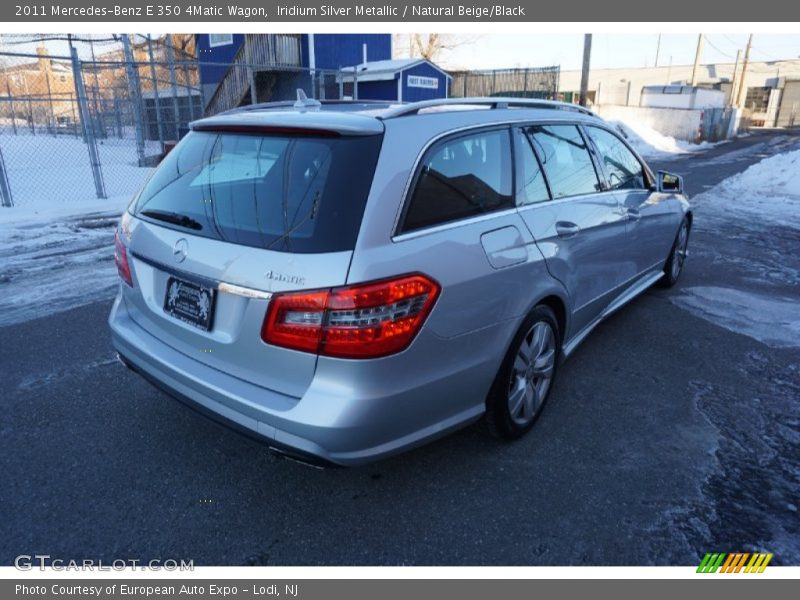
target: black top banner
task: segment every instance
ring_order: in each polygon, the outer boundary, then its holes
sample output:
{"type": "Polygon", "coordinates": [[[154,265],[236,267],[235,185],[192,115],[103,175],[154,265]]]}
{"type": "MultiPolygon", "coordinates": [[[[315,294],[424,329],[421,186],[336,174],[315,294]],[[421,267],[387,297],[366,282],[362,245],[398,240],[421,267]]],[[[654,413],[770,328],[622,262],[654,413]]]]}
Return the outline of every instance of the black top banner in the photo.
{"type": "Polygon", "coordinates": [[[737,0],[722,3],[716,0],[671,0],[667,2],[643,2],[639,0],[572,0],[568,1],[536,0],[520,0],[512,2],[468,2],[462,3],[434,0],[423,2],[410,2],[402,0],[385,0],[379,3],[354,3],[350,0],[277,0],[226,2],[209,0],[185,1],[122,0],[116,3],[87,0],[65,0],[56,2],[13,2],[0,4],[0,20],[7,23],[76,22],[245,22],[249,23],[282,22],[312,23],[319,22],[567,22],[800,22],[800,3],[783,0],[761,0],[755,5],[737,0]]]}

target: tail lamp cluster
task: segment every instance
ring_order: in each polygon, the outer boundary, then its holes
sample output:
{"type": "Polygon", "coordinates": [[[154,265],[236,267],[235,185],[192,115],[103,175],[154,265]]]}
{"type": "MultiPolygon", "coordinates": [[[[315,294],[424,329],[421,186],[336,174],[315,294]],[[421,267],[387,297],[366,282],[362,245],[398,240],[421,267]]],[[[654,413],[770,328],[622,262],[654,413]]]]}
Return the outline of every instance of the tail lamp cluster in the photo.
{"type": "Polygon", "coordinates": [[[391,279],[332,289],[275,294],[272,298],[262,327],[261,336],[266,343],[301,351],[336,357],[351,358],[374,358],[398,352],[406,348],[417,334],[432,308],[440,292],[439,284],[419,273],[391,279]]]}
{"type": "Polygon", "coordinates": [[[119,235],[118,229],[115,233],[115,243],[114,258],[118,273],[120,277],[128,286],[133,287],[133,283],[128,259],[127,250],[119,235]]]}

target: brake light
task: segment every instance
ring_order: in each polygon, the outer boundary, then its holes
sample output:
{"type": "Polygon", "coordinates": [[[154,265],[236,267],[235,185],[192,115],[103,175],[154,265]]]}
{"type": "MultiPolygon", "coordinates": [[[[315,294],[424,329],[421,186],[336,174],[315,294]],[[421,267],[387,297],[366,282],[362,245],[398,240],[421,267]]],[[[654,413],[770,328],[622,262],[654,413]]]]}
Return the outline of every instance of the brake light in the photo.
{"type": "Polygon", "coordinates": [[[261,338],[267,343],[297,350],[344,358],[374,358],[398,352],[406,348],[420,330],[440,292],[439,284],[423,275],[409,275],[392,279],[327,290],[275,294],[272,298],[262,327],[261,338]]]}
{"type": "Polygon", "coordinates": [[[119,276],[128,286],[133,287],[132,277],[129,265],[126,247],[119,236],[119,232],[115,230],[115,244],[114,257],[119,276]]]}

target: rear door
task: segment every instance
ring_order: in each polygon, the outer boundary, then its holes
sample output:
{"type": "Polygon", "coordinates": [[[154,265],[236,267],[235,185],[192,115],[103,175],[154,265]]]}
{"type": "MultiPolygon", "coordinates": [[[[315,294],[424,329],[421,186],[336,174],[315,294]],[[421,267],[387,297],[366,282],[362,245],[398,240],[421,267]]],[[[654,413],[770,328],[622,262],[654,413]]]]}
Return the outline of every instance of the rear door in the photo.
{"type": "Polygon", "coordinates": [[[625,246],[625,222],[615,195],[603,192],[603,185],[578,126],[571,124],[530,125],[515,129],[514,137],[517,160],[517,202],[519,211],[545,258],[549,272],[564,284],[570,296],[573,309],[573,334],[593,320],[613,298],[615,290],[623,284],[631,269],[625,246]]]}
{"type": "Polygon", "coordinates": [[[344,285],[381,143],[381,135],[337,136],[313,132],[280,132],[240,130],[235,133],[214,131],[192,132],[166,157],[131,208],[123,227],[134,277],[133,289],[123,285],[125,303],[133,319],[158,340],[213,368],[292,397],[300,397],[312,380],[316,364],[316,355],[270,346],[261,340],[261,329],[271,292],[329,287],[344,285]]]}
{"type": "Polygon", "coordinates": [[[675,210],[673,195],[658,193],[651,184],[651,177],[643,163],[619,136],[605,128],[586,125],[585,130],[596,149],[598,161],[602,166],[609,188],[619,201],[626,223],[628,255],[635,267],[634,275],[641,275],[658,267],[666,258],[678,226],[676,215],[681,214],[675,210]]]}

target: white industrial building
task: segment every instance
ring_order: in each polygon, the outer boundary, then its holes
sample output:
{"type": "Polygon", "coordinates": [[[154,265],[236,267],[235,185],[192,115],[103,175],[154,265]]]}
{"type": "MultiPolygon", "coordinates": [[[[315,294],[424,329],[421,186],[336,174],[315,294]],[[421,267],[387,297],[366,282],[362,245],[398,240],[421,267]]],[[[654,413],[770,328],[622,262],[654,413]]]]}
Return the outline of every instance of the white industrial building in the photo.
{"type": "MultiPolygon", "coordinates": [[[[747,67],[741,104],[752,126],[800,126],[800,59],[771,61],[750,61],[747,67]]],[[[650,87],[685,86],[691,81],[693,65],[689,64],[636,68],[591,69],[589,81],[589,97],[594,105],[654,106],[642,103],[650,87]]],[[[716,89],[724,94],[723,106],[730,105],[735,62],[698,65],[697,87],[716,89]]],[[[559,91],[568,100],[579,91],[581,74],[579,70],[560,72],[559,91]]],[[[741,79],[742,63],[737,68],[736,79],[741,79]]],[[[676,100],[684,104],[691,99],[681,98],[676,100]]],[[[693,92],[697,101],[697,92],[693,92]]]]}

